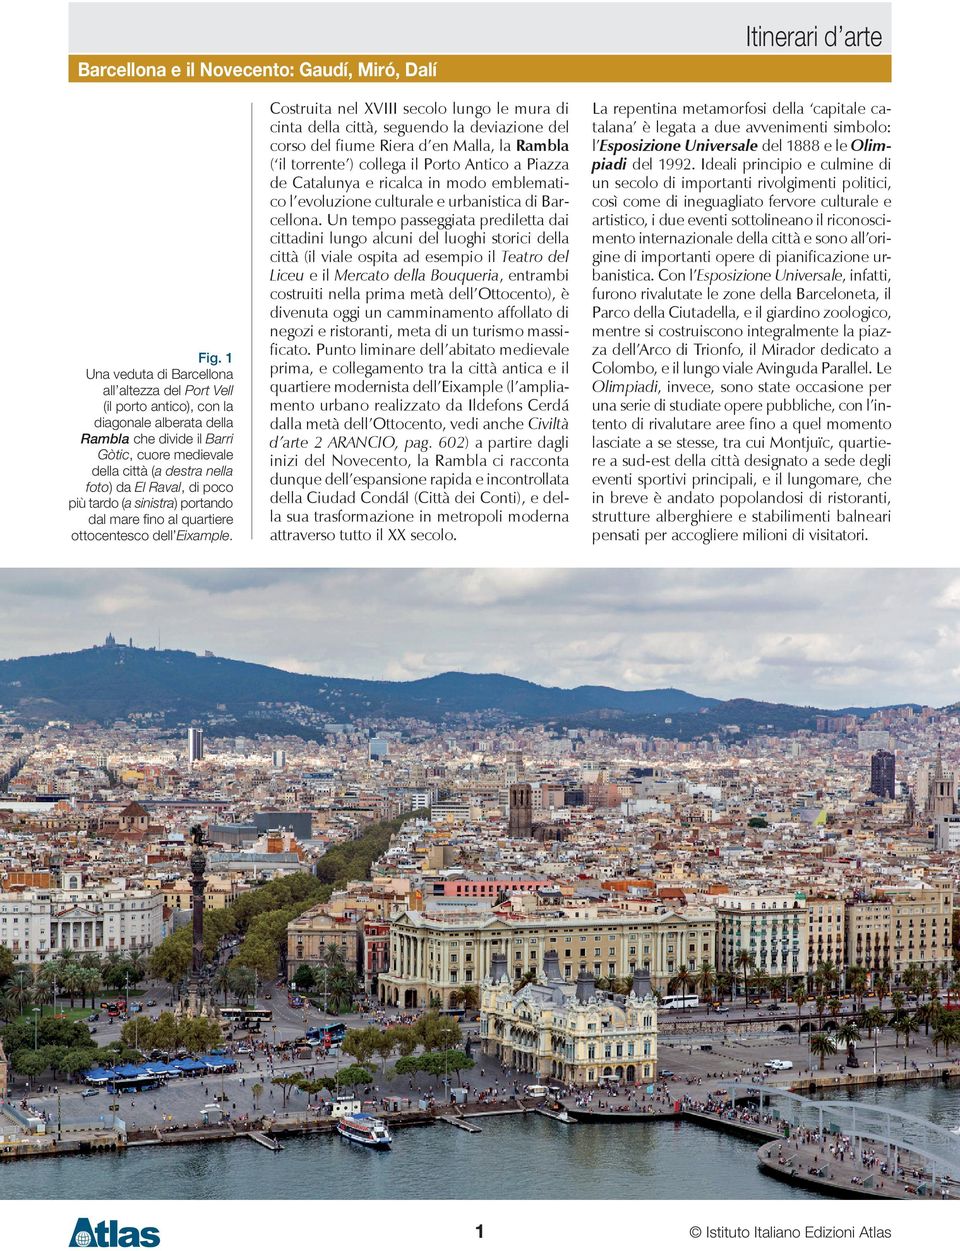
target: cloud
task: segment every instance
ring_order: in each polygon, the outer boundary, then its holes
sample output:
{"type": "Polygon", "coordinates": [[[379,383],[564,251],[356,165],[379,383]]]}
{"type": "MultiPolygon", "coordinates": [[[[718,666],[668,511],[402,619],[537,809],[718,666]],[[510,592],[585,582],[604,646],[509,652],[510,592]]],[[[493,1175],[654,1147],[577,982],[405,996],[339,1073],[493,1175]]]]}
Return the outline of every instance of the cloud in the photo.
{"type": "Polygon", "coordinates": [[[960,570],[761,570],[485,569],[67,570],[4,571],[0,609],[0,655],[10,656],[76,649],[102,640],[108,631],[144,646],[157,644],[224,655],[317,675],[413,679],[449,669],[508,673],[550,685],[604,684],[631,689],[674,685],[702,695],[747,697],[824,705],[913,701],[946,704],[960,697],[960,570]]]}

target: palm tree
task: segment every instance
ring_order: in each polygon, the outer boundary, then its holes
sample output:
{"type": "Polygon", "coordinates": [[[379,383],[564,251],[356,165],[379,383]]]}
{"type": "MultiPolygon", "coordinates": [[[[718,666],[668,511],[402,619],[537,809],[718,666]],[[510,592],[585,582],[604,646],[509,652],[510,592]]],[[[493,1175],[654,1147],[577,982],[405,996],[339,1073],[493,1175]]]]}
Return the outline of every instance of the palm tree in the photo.
{"type": "Polygon", "coordinates": [[[229,966],[225,964],[221,964],[214,972],[211,979],[211,988],[214,994],[218,994],[222,992],[224,1000],[224,1006],[227,1006],[228,996],[231,986],[231,972],[229,966]]]}
{"type": "Polygon", "coordinates": [[[873,989],[878,1001],[878,1008],[882,1010],[884,1001],[888,996],[890,992],[890,983],[889,979],[886,975],[882,973],[874,979],[873,989]]]}
{"type": "Polygon", "coordinates": [[[902,1007],[895,1011],[890,1020],[890,1026],[894,1029],[897,1040],[903,1035],[905,1048],[909,1049],[910,1037],[917,1024],[914,1017],[902,1007]]]}
{"type": "MultiPolygon", "coordinates": [[[[479,990],[477,986],[473,984],[467,984],[462,988],[463,998],[463,1006],[466,1011],[475,1011],[479,1008],[480,1000],[479,990]]],[[[620,979],[624,982],[628,982],[630,979],[620,979]]],[[[629,985],[628,989],[622,993],[629,993],[629,985]]]]}
{"type": "Polygon", "coordinates": [[[42,1016],[42,1010],[44,1005],[51,1003],[54,997],[54,983],[52,979],[48,977],[42,978],[38,975],[32,993],[32,999],[34,1003],[40,1006],[42,1016]]]}
{"type": "Polygon", "coordinates": [[[71,1009],[75,1004],[75,996],[83,992],[84,974],[79,965],[75,963],[69,963],[63,967],[58,978],[59,983],[62,989],[69,997],[71,1009]]]}
{"type": "Polygon", "coordinates": [[[102,984],[101,976],[98,968],[90,967],[83,970],[81,982],[84,999],[89,995],[91,1010],[95,1007],[96,994],[100,991],[102,984]]]}
{"type": "Polygon", "coordinates": [[[820,961],[817,967],[815,974],[815,983],[829,994],[833,989],[837,980],[838,973],[837,966],[830,960],[820,961]]]}
{"type": "Polygon", "coordinates": [[[866,992],[868,981],[867,970],[861,966],[855,966],[849,970],[847,977],[847,987],[853,993],[858,1010],[862,1010],[864,997],[866,992]]]}
{"type": "Polygon", "coordinates": [[[32,977],[21,972],[15,975],[6,988],[6,993],[12,1000],[17,1008],[17,1015],[21,1015],[30,1005],[33,999],[32,977]]]}
{"type": "Polygon", "coordinates": [[[229,969],[229,986],[234,995],[236,1004],[246,1004],[255,996],[256,988],[256,976],[253,970],[241,964],[230,964],[229,969]]]}
{"type": "Polygon", "coordinates": [[[743,974],[744,994],[744,1001],[748,999],[749,975],[755,966],[755,961],[752,954],[744,949],[739,949],[736,955],[734,962],[735,968],[740,970],[743,974]]]}
{"type": "Polygon", "coordinates": [[[802,986],[798,986],[791,996],[792,1002],[797,1006],[797,1026],[798,1038],[800,1032],[802,1011],[809,998],[805,990],[802,986]]]}
{"type": "Polygon", "coordinates": [[[825,1069],[825,1061],[827,1057],[836,1054],[837,1046],[834,1040],[827,1033],[820,1031],[810,1036],[809,1047],[811,1053],[819,1058],[819,1070],[825,1069]]]}
{"type": "Polygon", "coordinates": [[[132,949],[126,962],[130,983],[136,987],[147,975],[147,956],[138,948],[132,949]]]}
{"type": "Polygon", "coordinates": [[[728,972],[721,972],[716,975],[716,991],[718,999],[722,1002],[728,993],[732,992],[734,978],[732,974],[728,972]]]}
{"type": "Polygon", "coordinates": [[[916,1023],[924,1026],[924,1034],[929,1037],[931,1026],[936,1024],[943,1010],[938,1000],[931,999],[924,1003],[919,1005],[914,1015],[916,1023]]]}
{"type": "Polygon", "coordinates": [[[816,994],[814,1002],[818,1018],[818,1029],[822,1030],[828,1001],[827,997],[822,990],[816,994]]]}
{"type": "Polygon", "coordinates": [[[705,1000],[709,998],[715,981],[715,972],[711,963],[707,960],[703,960],[698,968],[695,981],[701,997],[705,1000]]]}
{"type": "Polygon", "coordinates": [[[950,1049],[958,1040],[960,1036],[960,1023],[954,1014],[944,1012],[937,1021],[932,1034],[936,1055],[940,1044],[944,1045],[945,1052],[949,1058],[950,1049]]]}
{"type": "Polygon", "coordinates": [[[848,1061],[855,1057],[855,1045],[861,1038],[861,1033],[855,1024],[849,1020],[840,1024],[834,1036],[837,1043],[846,1047],[848,1061]]]}
{"type": "Polygon", "coordinates": [[[671,982],[672,987],[679,987],[681,996],[685,998],[694,980],[694,976],[691,973],[687,965],[681,964],[671,982]]]}
{"type": "Polygon", "coordinates": [[[874,1049],[874,1071],[876,1074],[878,1067],[878,1040],[880,1031],[886,1023],[886,1016],[878,1006],[864,1010],[861,1016],[862,1027],[870,1031],[873,1037],[874,1049]]]}
{"type": "Polygon", "coordinates": [[[111,952],[107,957],[101,969],[101,977],[104,984],[118,991],[125,983],[126,977],[126,963],[117,952],[111,952]]]}

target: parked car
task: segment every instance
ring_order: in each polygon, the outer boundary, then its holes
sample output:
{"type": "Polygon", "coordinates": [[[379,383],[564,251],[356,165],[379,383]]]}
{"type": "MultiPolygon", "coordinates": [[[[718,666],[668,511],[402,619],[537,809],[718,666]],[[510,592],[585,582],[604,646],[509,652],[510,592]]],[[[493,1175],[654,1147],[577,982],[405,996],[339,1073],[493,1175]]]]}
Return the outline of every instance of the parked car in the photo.
{"type": "Polygon", "coordinates": [[[82,1098],[92,1097],[97,1095],[101,1092],[97,1089],[92,1087],[86,1087],[82,1092],[82,1098]]]}
{"type": "Polygon", "coordinates": [[[87,1016],[86,1020],[91,1023],[99,1020],[99,1013],[95,1012],[87,1016]]]}

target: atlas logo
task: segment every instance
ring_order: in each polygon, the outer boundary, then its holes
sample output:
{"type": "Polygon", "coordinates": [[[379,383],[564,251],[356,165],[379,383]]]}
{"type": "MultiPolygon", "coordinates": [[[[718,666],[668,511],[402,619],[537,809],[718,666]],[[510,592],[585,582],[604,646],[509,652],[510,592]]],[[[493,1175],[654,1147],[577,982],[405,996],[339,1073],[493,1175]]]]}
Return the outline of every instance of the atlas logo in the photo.
{"type": "Polygon", "coordinates": [[[146,1227],[120,1226],[117,1221],[101,1221],[94,1225],[88,1218],[79,1218],[76,1223],[69,1244],[70,1248],[117,1248],[136,1247],[153,1248],[158,1246],[160,1242],[159,1230],[155,1227],[146,1227]]]}

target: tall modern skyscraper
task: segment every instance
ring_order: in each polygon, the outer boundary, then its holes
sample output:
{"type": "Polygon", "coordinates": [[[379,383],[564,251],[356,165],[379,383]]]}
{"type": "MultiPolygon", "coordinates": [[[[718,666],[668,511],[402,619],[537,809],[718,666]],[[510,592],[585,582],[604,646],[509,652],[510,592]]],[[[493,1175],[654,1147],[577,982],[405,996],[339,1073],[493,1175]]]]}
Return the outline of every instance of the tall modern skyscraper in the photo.
{"type": "Polygon", "coordinates": [[[871,778],[870,789],[872,793],[879,797],[892,799],[895,795],[896,773],[896,758],[893,752],[882,749],[875,752],[871,758],[871,778]]]}
{"type": "Polygon", "coordinates": [[[204,733],[202,729],[196,728],[189,728],[188,733],[187,745],[188,751],[188,761],[192,763],[202,760],[204,756],[204,733]]]}

